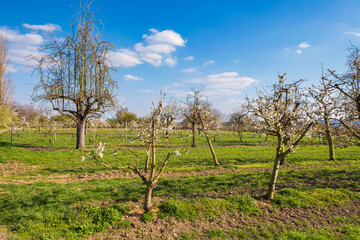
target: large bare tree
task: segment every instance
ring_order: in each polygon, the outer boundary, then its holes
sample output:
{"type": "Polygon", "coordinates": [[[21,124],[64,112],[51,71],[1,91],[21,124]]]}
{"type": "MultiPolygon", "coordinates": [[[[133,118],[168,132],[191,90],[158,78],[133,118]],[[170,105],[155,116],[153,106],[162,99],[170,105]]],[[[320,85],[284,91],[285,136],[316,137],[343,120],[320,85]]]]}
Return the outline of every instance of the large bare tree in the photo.
{"type": "Polygon", "coordinates": [[[266,133],[266,134],[275,136],[277,140],[276,156],[267,194],[269,200],[273,199],[275,191],[275,187],[280,167],[280,164],[289,153],[293,151],[303,138],[312,128],[314,121],[307,117],[306,106],[303,96],[303,92],[299,86],[302,80],[296,81],[288,84],[284,82],[286,74],[279,76],[278,82],[273,85],[271,92],[261,91],[258,92],[258,98],[253,100],[247,99],[249,112],[252,113],[253,121],[257,123],[257,127],[266,133]]]}
{"type": "Polygon", "coordinates": [[[35,87],[34,96],[35,100],[51,103],[53,109],[64,115],[70,117],[77,125],[77,138],[76,149],[85,149],[85,129],[86,123],[89,118],[98,116],[108,109],[114,107],[115,104],[114,91],[117,85],[113,78],[111,73],[112,67],[108,58],[110,50],[114,47],[110,43],[101,39],[101,30],[97,27],[98,23],[95,19],[94,14],[90,9],[90,3],[78,10],[76,10],[72,21],[72,33],[61,42],[52,37],[40,48],[40,56],[32,56],[38,63],[35,71],[39,74],[40,80],[39,84],[35,87]]]}
{"type": "Polygon", "coordinates": [[[6,40],[4,36],[0,34],[0,105],[7,105],[11,104],[13,89],[11,80],[6,73],[6,71],[8,67],[9,62],[8,57],[8,45],[6,40]]]}

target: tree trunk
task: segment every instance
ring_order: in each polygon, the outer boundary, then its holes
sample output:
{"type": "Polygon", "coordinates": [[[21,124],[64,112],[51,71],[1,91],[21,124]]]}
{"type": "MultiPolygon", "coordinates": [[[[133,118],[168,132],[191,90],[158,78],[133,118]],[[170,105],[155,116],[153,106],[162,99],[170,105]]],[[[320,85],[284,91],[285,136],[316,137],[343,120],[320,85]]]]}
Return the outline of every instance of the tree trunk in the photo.
{"type": "Polygon", "coordinates": [[[196,129],[195,124],[194,122],[192,125],[192,146],[190,147],[195,148],[197,147],[196,129]]]}
{"type": "Polygon", "coordinates": [[[214,149],[210,138],[206,132],[205,135],[205,136],[207,140],[208,144],[212,154],[214,163],[215,166],[219,166],[219,163],[214,149]]]}
{"type": "Polygon", "coordinates": [[[274,165],[271,178],[267,194],[267,199],[269,200],[273,200],[274,195],[275,191],[275,188],[277,179],[280,166],[280,162],[281,158],[280,155],[277,154],[274,165]]]}
{"type": "Polygon", "coordinates": [[[145,164],[145,168],[143,169],[147,170],[149,166],[150,159],[151,145],[149,145],[149,147],[146,153],[147,153],[147,156],[145,164]]]}
{"type": "Polygon", "coordinates": [[[240,142],[243,142],[243,136],[241,131],[239,129],[238,133],[240,140],[240,142]]]}
{"type": "Polygon", "coordinates": [[[283,140],[284,140],[282,136],[280,131],[277,136],[278,144],[276,151],[276,156],[272,173],[271,177],[267,194],[267,199],[269,200],[273,200],[274,195],[275,191],[275,188],[278,175],[280,166],[280,163],[282,158],[284,146],[283,140]]]}
{"type": "Polygon", "coordinates": [[[81,121],[77,123],[77,142],[76,149],[84,150],[85,148],[85,128],[86,120],[81,120],[81,121]]]}
{"type": "Polygon", "coordinates": [[[280,161],[280,165],[285,165],[287,164],[287,160],[285,155],[282,154],[285,152],[285,148],[284,144],[288,144],[288,140],[287,139],[283,139],[284,145],[283,143],[280,149],[280,156],[281,154],[280,161]]]}
{"type": "Polygon", "coordinates": [[[147,184],[146,192],[145,196],[144,209],[146,213],[151,211],[153,207],[152,204],[152,191],[154,187],[154,186],[151,182],[147,184]]]}
{"type": "Polygon", "coordinates": [[[328,141],[329,151],[329,160],[333,160],[334,161],[336,160],[335,155],[334,143],[333,138],[331,132],[329,119],[327,118],[325,118],[325,128],[326,136],[328,141]]]}

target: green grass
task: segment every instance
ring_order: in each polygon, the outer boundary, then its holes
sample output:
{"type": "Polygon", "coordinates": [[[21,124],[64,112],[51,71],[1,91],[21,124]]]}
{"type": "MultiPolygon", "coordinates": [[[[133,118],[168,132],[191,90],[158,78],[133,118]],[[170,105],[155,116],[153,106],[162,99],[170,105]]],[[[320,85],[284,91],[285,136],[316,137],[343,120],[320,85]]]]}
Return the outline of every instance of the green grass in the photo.
{"type": "MultiPolygon", "coordinates": [[[[156,213],[144,214],[140,220],[145,224],[156,224],[156,219],[161,218],[170,224],[178,222],[207,222],[216,224],[223,215],[257,224],[230,229],[221,227],[224,223],[210,229],[185,230],[178,238],[183,239],[205,238],[214,239],[358,239],[360,218],[354,215],[350,211],[348,215],[334,214],[327,226],[311,226],[300,220],[296,229],[277,220],[269,224],[261,221],[263,215],[276,214],[286,209],[298,208],[323,209],[331,210],[333,206],[340,207],[360,201],[360,148],[355,146],[341,149],[336,147],[337,161],[328,161],[328,147],[322,144],[304,145],[293,154],[288,155],[288,165],[280,168],[274,202],[265,201],[264,197],[269,181],[275,155],[275,147],[271,138],[264,142],[264,136],[255,136],[251,133],[245,134],[244,142],[239,142],[237,135],[231,132],[225,132],[214,142],[221,167],[215,169],[204,137],[199,138],[199,148],[187,148],[190,143],[183,144],[180,139],[182,132],[178,131],[168,142],[161,142],[159,146],[172,148],[158,148],[157,155],[160,164],[170,150],[181,149],[182,156],[172,156],[165,170],[165,174],[159,181],[153,192],[155,200],[156,213]]],[[[79,156],[84,156],[96,146],[88,145],[88,151],[71,153],[65,147],[74,145],[75,137],[69,132],[58,132],[54,145],[49,145],[49,136],[42,131],[25,131],[15,136],[14,146],[9,143],[9,133],[0,134],[0,166],[7,166],[4,172],[0,173],[0,225],[5,227],[19,239],[78,239],[114,229],[131,232],[131,221],[122,216],[132,210],[129,204],[141,206],[145,191],[142,181],[138,178],[93,179],[89,181],[84,181],[65,183],[56,183],[51,179],[71,177],[76,180],[78,176],[112,172],[89,158],[82,162],[79,156]]],[[[134,145],[124,141],[124,132],[111,131],[106,138],[107,148],[103,160],[107,163],[122,167],[135,164],[135,159],[129,151],[121,150],[113,157],[113,149],[132,149],[140,158],[140,164],[144,164],[145,156],[145,147],[136,139],[134,145]]],[[[105,132],[99,130],[97,138],[104,138],[105,132]]],[[[127,138],[134,137],[137,133],[133,131],[127,138]]],[[[130,172],[128,168],[120,172],[130,172]]]]}

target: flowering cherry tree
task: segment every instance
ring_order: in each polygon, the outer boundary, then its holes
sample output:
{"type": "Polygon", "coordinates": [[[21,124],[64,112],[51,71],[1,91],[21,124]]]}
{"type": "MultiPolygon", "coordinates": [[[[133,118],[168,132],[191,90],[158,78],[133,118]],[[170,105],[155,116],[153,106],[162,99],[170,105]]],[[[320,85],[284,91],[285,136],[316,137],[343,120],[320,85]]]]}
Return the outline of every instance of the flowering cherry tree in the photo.
{"type": "Polygon", "coordinates": [[[295,148],[305,136],[305,135],[311,131],[315,121],[307,116],[306,103],[304,100],[304,94],[300,87],[301,80],[295,81],[291,83],[285,83],[286,74],[278,76],[278,82],[273,85],[270,92],[262,91],[258,91],[258,98],[253,100],[247,99],[247,103],[248,109],[252,116],[257,128],[265,132],[266,134],[275,136],[277,140],[276,156],[267,195],[268,200],[272,200],[274,195],[276,183],[280,167],[280,164],[290,152],[293,152],[295,148]]]}

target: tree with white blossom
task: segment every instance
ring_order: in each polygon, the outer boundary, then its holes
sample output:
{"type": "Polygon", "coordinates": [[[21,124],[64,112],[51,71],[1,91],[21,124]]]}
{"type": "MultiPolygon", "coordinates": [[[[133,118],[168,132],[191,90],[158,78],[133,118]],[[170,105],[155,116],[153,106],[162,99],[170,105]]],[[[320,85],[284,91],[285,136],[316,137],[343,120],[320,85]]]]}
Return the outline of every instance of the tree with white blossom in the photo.
{"type": "Polygon", "coordinates": [[[274,196],[276,182],[277,180],[281,162],[289,153],[294,152],[295,148],[305,136],[308,133],[313,129],[314,122],[315,121],[308,117],[306,106],[306,102],[304,100],[304,92],[300,89],[300,85],[303,80],[295,81],[291,83],[285,83],[286,78],[286,74],[280,75],[279,76],[278,82],[272,85],[271,92],[262,91],[258,91],[257,99],[247,99],[247,106],[250,114],[253,118],[254,123],[256,123],[256,127],[266,133],[266,134],[275,136],[277,140],[276,156],[267,194],[267,199],[272,200],[274,196]]]}

